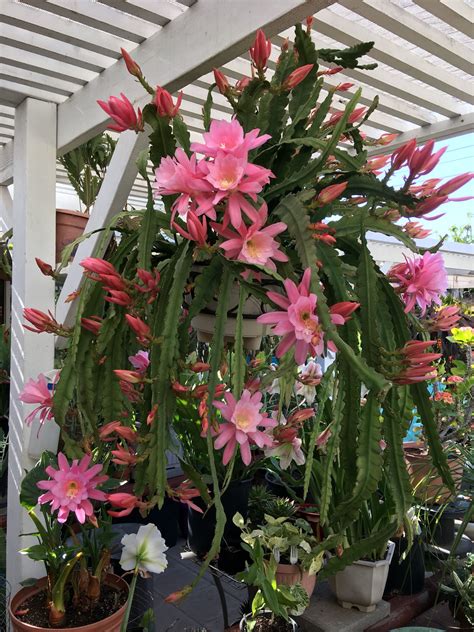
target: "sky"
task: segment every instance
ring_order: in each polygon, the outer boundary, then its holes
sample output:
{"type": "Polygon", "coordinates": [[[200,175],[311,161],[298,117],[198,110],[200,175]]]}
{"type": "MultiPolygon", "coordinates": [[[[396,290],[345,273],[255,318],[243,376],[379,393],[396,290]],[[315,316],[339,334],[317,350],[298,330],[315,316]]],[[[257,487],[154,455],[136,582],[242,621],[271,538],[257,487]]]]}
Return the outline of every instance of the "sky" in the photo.
{"type": "MultiPolygon", "coordinates": [[[[460,136],[442,140],[435,143],[435,151],[444,146],[448,147],[437,166],[432,172],[419,180],[431,178],[443,178],[443,182],[463,173],[474,171],[474,132],[460,136]]],[[[444,236],[452,225],[461,226],[474,221],[474,200],[446,203],[431,214],[446,213],[443,217],[433,221],[422,221],[425,227],[432,231],[431,237],[444,236]],[[473,214],[472,218],[467,217],[469,213],[473,214]]],[[[459,197],[474,196],[474,178],[466,185],[451,195],[451,197],[459,197]]],[[[398,182],[395,177],[391,181],[392,185],[402,184],[402,177],[398,182]]]]}

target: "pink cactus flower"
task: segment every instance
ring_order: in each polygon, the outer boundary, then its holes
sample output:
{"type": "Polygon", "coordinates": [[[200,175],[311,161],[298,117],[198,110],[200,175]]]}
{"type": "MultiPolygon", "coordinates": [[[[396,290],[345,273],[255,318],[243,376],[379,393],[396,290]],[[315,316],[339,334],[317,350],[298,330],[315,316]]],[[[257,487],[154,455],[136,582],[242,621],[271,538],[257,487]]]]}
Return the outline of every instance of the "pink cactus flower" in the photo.
{"type": "Polygon", "coordinates": [[[140,132],[144,130],[143,117],[139,107],[136,113],[132,104],[122,92],[119,97],[111,96],[107,102],[100,100],[97,101],[98,104],[115,123],[108,126],[108,129],[119,132],[128,130],[132,130],[136,132],[140,132]]]}
{"type": "Polygon", "coordinates": [[[121,510],[120,511],[110,510],[109,509],[108,514],[114,517],[122,517],[130,515],[135,508],[144,509],[146,508],[146,503],[142,502],[139,498],[132,494],[123,492],[117,492],[107,495],[107,501],[113,506],[121,510]]]}
{"type": "Polygon", "coordinates": [[[70,466],[64,454],[60,452],[58,456],[58,471],[51,466],[46,467],[45,471],[52,480],[38,481],[37,486],[43,490],[48,490],[38,498],[40,504],[50,503],[52,512],[58,510],[58,523],[65,523],[71,511],[75,513],[77,520],[82,524],[95,513],[91,500],[106,501],[107,497],[105,493],[97,489],[97,486],[108,480],[108,476],[99,474],[103,467],[100,463],[89,468],[92,456],[86,455],[79,461],[75,459],[70,466]]]}
{"type": "MultiPolygon", "coordinates": [[[[275,292],[267,292],[267,297],[285,311],[268,312],[258,317],[257,322],[274,325],[271,333],[283,337],[276,350],[276,356],[281,357],[294,346],[295,361],[299,364],[305,364],[308,354],[314,356],[321,355],[324,349],[324,333],[321,327],[316,311],[317,296],[310,291],[311,268],[307,268],[298,287],[290,278],[284,281],[287,297],[275,292]]],[[[337,304],[332,307],[331,319],[337,325],[343,324],[348,316],[345,304],[337,304]],[[340,313],[338,306],[344,306],[340,313]]],[[[337,351],[335,345],[330,341],[326,344],[330,350],[337,351]]],[[[358,305],[350,303],[352,312],[358,305]]]]}
{"type": "Polygon", "coordinates": [[[247,194],[253,201],[257,201],[257,195],[274,175],[270,170],[247,162],[246,157],[238,157],[232,154],[226,154],[219,151],[212,163],[207,163],[208,173],[207,180],[218,190],[212,202],[216,204],[227,198],[227,206],[228,220],[237,230],[242,222],[242,211],[253,221],[257,220],[258,216],[257,212],[243,194],[247,194]]]}
{"type": "Polygon", "coordinates": [[[464,382],[464,378],[460,376],[456,375],[450,375],[447,379],[447,384],[451,384],[462,383],[464,382]]]}
{"type": "Polygon", "coordinates": [[[148,344],[152,339],[151,329],[148,324],[144,322],[141,318],[132,316],[126,313],[125,318],[128,324],[137,336],[137,340],[142,344],[148,344]]]}
{"type": "Polygon", "coordinates": [[[301,447],[302,441],[299,437],[295,436],[291,442],[283,442],[265,449],[264,453],[267,458],[279,458],[280,467],[284,470],[287,470],[293,460],[298,465],[303,465],[305,462],[305,457],[301,447]]]}
{"type": "Polygon", "coordinates": [[[208,131],[203,134],[204,143],[192,143],[191,150],[209,157],[216,157],[218,153],[230,154],[242,157],[246,157],[249,151],[259,147],[272,137],[267,134],[259,136],[260,129],[256,128],[245,134],[244,129],[235,118],[230,121],[220,120],[213,120],[208,131]]]}
{"type": "Polygon", "coordinates": [[[212,185],[204,178],[208,173],[203,161],[198,162],[195,153],[190,157],[179,147],[174,157],[168,156],[164,157],[155,172],[154,190],[156,195],[180,195],[172,207],[182,218],[186,218],[187,213],[190,208],[196,206],[195,210],[197,215],[205,213],[212,219],[216,217],[212,202],[214,195],[212,185]]]}
{"type": "Polygon", "coordinates": [[[426,350],[434,344],[434,341],[412,341],[406,343],[404,347],[398,350],[400,357],[401,365],[401,369],[398,374],[392,377],[392,381],[396,384],[401,385],[406,385],[420,382],[436,378],[437,374],[436,368],[432,366],[432,362],[440,358],[443,355],[439,353],[425,353],[426,350]]]}
{"type": "Polygon", "coordinates": [[[411,221],[406,223],[403,227],[404,232],[406,232],[411,238],[416,239],[423,239],[427,237],[431,234],[431,231],[423,228],[421,224],[418,222],[411,221]]]}
{"type": "Polygon", "coordinates": [[[188,230],[187,231],[183,228],[175,221],[172,222],[172,227],[184,238],[194,242],[199,246],[203,248],[207,246],[207,222],[206,215],[202,216],[202,220],[199,219],[193,211],[189,210],[187,214],[186,221],[188,230]]]}
{"type": "Polygon", "coordinates": [[[37,381],[31,379],[27,382],[20,394],[19,398],[22,402],[30,404],[39,404],[25,419],[25,424],[30,425],[34,419],[38,416],[41,424],[53,418],[52,405],[53,407],[53,392],[48,387],[48,380],[44,374],[39,374],[37,381]]]}
{"type": "Polygon", "coordinates": [[[273,238],[286,229],[286,224],[280,222],[264,227],[268,214],[267,205],[263,204],[257,212],[258,216],[257,220],[248,227],[243,222],[236,233],[222,225],[215,224],[211,226],[220,234],[228,239],[219,245],[224,251],[227,258],[267,267],[272,270],[277,270],[273,259],[280,261],[288,261],[288,257],[278,249],[280,244],[273,238]]]}
{"type": "Polygon", "coordinates": [[[251,452],[250,445],[255,444],[261,448],[272,446],[272,439],[259,428],[272,428],[278,423],[260,411],[262,407],[262,393],[259,392],[252,394],[248,390],[244,390],[238,402],[230,392],[226,392],[225,397],[226,403],[214,401],[213,405],[221,411],[222,415],[227,422],[220,425],[219,432],[214,444],[215,449],[220,449],[225,446],[222,463],[226,466],[231,459],[237,446],[239,446],[243,463],[248,466],[251,461],[251,452]]]}
{"type": "Polygon", "coordinates": [[[457,176],[451,179],[440,187],[437,191],[437,196],[443,196],[448,195],[452,193],[462,187],[470,181],[474,177],[474,173],[465,173],[457,176]]]}
{"type": "Polygon", "coordinates": [[[144,373],[147,369],[150,363],[149,356],[149,352],[141,350],[134,355],[128,357],[129,360],[133,367],[138,371],[144,373]]]}
{"type": "Polygon", "coordinates": [[[448,279],[442,255],[438,253],[434,254],[425,251],[424,256],[417,258],[407,258],[405,263],[397,264],[388,271],[388,279],[397,286],[397,290],[402,296],[405,306],[405,313],[410,312],[417,305],[422,309],[422,315],[426,312],[426,308],[433,302],[439,305],[441,301],[440,296],[446,292],[448,285],[448,279]]]}

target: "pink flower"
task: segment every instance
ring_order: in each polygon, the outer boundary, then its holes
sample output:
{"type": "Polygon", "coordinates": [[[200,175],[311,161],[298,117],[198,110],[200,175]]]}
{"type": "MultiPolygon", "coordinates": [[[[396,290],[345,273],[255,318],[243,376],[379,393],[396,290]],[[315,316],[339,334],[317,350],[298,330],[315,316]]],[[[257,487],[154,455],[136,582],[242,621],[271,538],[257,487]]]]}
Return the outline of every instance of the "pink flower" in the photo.
{"type": "Polygon", "coordinates": [[[286,229],[286,224],[279,222],[263,228],[267,219],[268,213],[265,202],[257,212],[256,220],[249,226],[241,223],[237,233],[221,225],[213,224],[213,228],[221,235],[228,239],[219,245],[225,252],[227,258],[267,267],[272,270],[277,270],[272,258],[278,261],[288,261],[288,257],[278,249],[280,244],[273,238],[286,229]]]}
{"type": "Polygon", "coordinates": [[[305,462],[305,457],[301,447],[302,443],[301,439],[296,436],[289,442],[284,442],[265,449],[264,453],[267,458],[277,457],[279,460],[282,470],[287,470],[293,460],[298,465],[303,465],[305,462]]]}
{"type": "Polygon", "coordinates": [[[145,509],[147,504],[143,502],[133,494],[122,492],[107,494],[107,500],[112,505],[122,511],[117,511],[109,510],[108,514],[114,517],[122,517],[130,515],[135,508],[145,509]]]}
{"type": "MultiPolygon", "coordinates": [[[[354,110],[349,116],[347,123],[347,125],[352,125],[358,121],[358,120],[362,119],[367,109],[368,108],[363,107],[359,107],[354,110]]],[[[344,111],[333,113],[329,120],[325,123],[323,127],[329,127],[334,126],[342,119],[344,115],[344,111]]]]}
{"type": "Polygon", "coordinates": [[[114,370],[115,375],[122,381],[126,382],[130,384],[135,384],[142,383],[144,378],[142,374],[138,371],[124,370],[114,370]]]}
{"type": "Polygon", "coordinates": [[[48,387],[48,380],[44,374],[39,374],[37,381],[31,379],[27,382],[19,396],[19,398],[22,402],[30,404],[40,404],[25,418],[25,422],[28,426],[38,415],[41,424],[53,418],[52,405],[53,407],[53,392],[48,387]]]}
{"type": "Polygon", "coordinates": [[[107,128],[114,131],[121,132],[128,130],[132,130],[139,132],[144,130],[142,113],[139,107],[136,114],[132,104],[122,92],[119,97],[111,96],[107,102],[100,100],[96,101],[99,105],[116,123],[111,125],[107,128]]]}
{"type": "Polygon", "coordinates": [[[310,360],[307,364],[300,367],[301,372],[298,376],[294,386],[295,394],[303,397],[308,405],[312,405],[316,396],[316,387],[320,382],[322,378],[322,371],[320,365],[313,360],[310,360]]]}
{"type": "Polygon", "coordinates": [[[442,148],[432,155],[435,140],[431,139],[424,146],[414,150],[408,160],[409,172],[409,179],[413,179],[418,176],[426,174],[433,170],[438,163],[441,157],[448,147],[446,146],[442,148]]]}
{"type": "MultiPolygon", "coordinates": [[[[290,348],[295,347],[295,361],[299,364],[304,364],[309,353],[313,356],[320,355],[324,349],[324,335],[316,311],[317,296],[309,291],[311,274],[311,268],[307,268],[298,287],[291,279],[283,281],[287,296],[283,296],[275,292],[267,292],[268,298],[286,311],[268,312],[258,317],[257,322],[274,325],[272,331],[274,335],[283,336],[276,350],[277,357],[282,357],[290,348]]],[[[332,321],[337,325],[345,323],[347,314],[345,308],[342,308],[343,313],[338,313],[338,306],[343,304],[338,304],[331,308],[335,311],[331,315],[332,321]]],[[[333,351],[338,350],[330,340],[327,347],[333,351]]]]}
{"type": "Polygon", "coordinates": [[[207,220],[205,215],[203,216],[201,222],[200,220],[193,211],[189,210],[187,214],[186,220],[188,231],[181,227],[177,222],[173,221],[172,226],[181,236],[190,241],[194,241],[199,246],[204,248],[207,244],[207,220]]]}
{"type": "Polygon", "coordinates": [[[39,481],[37,485],[41,490],[48,490],[38,498],[40,504],[51,503],[51,511],[58,511],[58,523],[65,523],[71,511],[75,513],[77,520],[83,525],[87,517],[93,516],[94,510],[91,500],[106,501],[107,497],[105,493],[97,489],[97,486],[108,480],[108,476],[104,475],[98,476],[103,466],[99,463],[88,469],[91,459],[91,455],[86,455],[79,461],[74,459],[70,466],[67,459],[61,451],[58,455],[58,471],[49,465],[45,470],[52,480],[39,481]]]}
{"type": "Polygon", "coordinates": [[[405,263],[397,264],[389,270],[388,277],[391,282],[398,285],[397,290],[402,296],[405,303],[405,313],[410,312],[417,303],[424,314],[428,306],[433,302],[439,305],[441,301],[439,295],[445,293],[448,286],[448,280],[442,255],[425,252],[423,256],[418,258],[406,259],[405,263]]]}
{"type": "Polygon", "coordinates": [[[474,173],[465,173],[457,176],[453,178],[441,186],[437,191],[437,196],[443,196],[448,195],[452,193],[462,187],[470,181],[474,177],[474,173]]]}
{"type": "Polygon", "coordinates": [[[408,162],[416,148],[416,139],[412,139],[406,143],[395,150],[391,155],[391,165],[393,170],[398,170],[408,162]]]}
{"type": "Polygon", "coordinates": [[[136,78],[143,76],[139,65],[135,62],[127,51],[123,48],[121,48],[121,53],[127,68],[128,72],[133,76],[138,77],[136,78]]]}
{"type": "Polygon", "coordinates": [[[262,393],[259,392],[252,394],[248,390],[244,390],[238,402],[230,392],[225,393],[226,404],[215,400],[212,404],[221,411],[222,415],[227,422],[220,425],[219,432],[214,444],[215,450],[226,446],[223,455],[223,464],[227,465],[233,456],[236,446],[239,445],[242,460],[246,466],[251,463],[251,453],[250,446],[252,442],[261,448],[272,445],[272,440],[266,433],[261,431],[259,427],[267,428],[275,426],[277,422],[260,411],[262,407],[262,393]]]}
{"type": "Polygon", "coordinates": [[[150,363],[149,356],[149,352],[141,350],[134,355],[128,357],[129,360],[133,367],[139,371],[145,373],[150,363]]]}
{"type": "Polygon", "coordinates": [[[456,326],[461,318],[460,309],[458,306],[446,306],[439,309],[428,323],[428,330],[432,332],[449,331],[456,326]]]}
{"type": "Polygon", "coordinates": [[[258,137],[259,131],[258,127],[245,134],[241,125],[235,118],[230,121],[220,120],[213,120],[208,131],[203,134],[204,143],[192,143],[191,150],[209,157],[216,157],[218,153],[231,154],[237,156],[246,157],[249,151],[259,147],[272,137],[268,133],[258,137]]]}
{"type": "Polygon", "coordinates": [[[412,341],[406,343],[404,347],[398,350],[400,356],[401,370],[394,376],[392,376],[392,380],[395,384],[402,385],[416,383],[435,378],[437,374],[436,369],[431,363],[440,358],[442,354],[438,353],[425,353],[426,350],[434,344],[434,341],[412,341]]]}
{"type": "Polygon", "coordinates": [[[464,382],[464,378],[460,377],[462,376],[454,375],[450,375],[447,379],[447,384],[451,384],[460,383],[464,382]]]}
{"type": "Polygon", "coordinates": [[[24,328],[35,333],[41,333],[45,332],[50,333],[54,333],[60,335],[66,333],[63,327],[58,323],[50,312],[47,314],[39,310],[32,308],[24,308],[23,313],[24,318],[33,326],[24,325],[24,328]]]}
{"type": "Polygon", "coordinates": [[[406,232],[411,238],[416,239],[423,239],[427,237],[431,234],[431,231],[423,228],[419,222],[413,222],[411,221],[406,223],[403,227],[404,232],[406,232]]]}
{"type": "Polygon", "coordinates": [[[173,210],[177,211],[180,216],[185,218],[190,207],[196,210],[197,216],[206,213],[210,218],[215,219],[215,213],[212,200],[213,196],[212,185],[205,178],[208,172],[204,165],[203,161],[198,162],[195,154],[189,156],[179,147],[175,153],[174,157],[168,156],[164,157],[155,172],[155,180],[154,187],[156,195],[180,195],[173,205],[173,210]]]}
{"type": "Polygon", "coordinates": [[[197,512],[203,514],[203,509],[194,503],[192,499],[197,498],[201,496],[200,492],[194,485],[192,481],[188,480],[184,480],[178,487],[174,488],[171,492],[173,499],[177,500],[182,503],[188,505],[192,509],[197,512]]]}
{"type": "Polygon", "coordinates": [[[247,162],[247,158],[222,152],[218,152],[213,162],[207,163],[208,172],[207,180],[218,190],[212,202],[216,204],[227,198],[227,207],[228,217],[233,226],[238,229],[242,221],[242,211],[254,222],[258,216],[256,210],[242,194],[246,194],[255,202],[258,194],[274,175],[270,170],[247,162]]]}
{"type": "Polygon", "coordinates": [[[89,318],[81,318],[81,324],[83,328],[91,332],[95,335],[99,334],[102,323],[102,318],[98,316],[92,316],[89,318]]]}

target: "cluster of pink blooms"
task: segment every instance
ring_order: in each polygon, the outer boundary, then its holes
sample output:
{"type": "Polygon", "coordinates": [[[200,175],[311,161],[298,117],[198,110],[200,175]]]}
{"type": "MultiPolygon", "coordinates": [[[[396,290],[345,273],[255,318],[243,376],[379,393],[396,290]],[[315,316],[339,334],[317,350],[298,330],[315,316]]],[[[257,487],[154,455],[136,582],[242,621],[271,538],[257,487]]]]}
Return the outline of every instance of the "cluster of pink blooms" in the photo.
{"type": "Polygon", "coordinates": [[[89,468],[92,456],[86,455],[79,461],[74,459],[70,466],[67,459],[60,451],[58,455],[58,470],[49,465],[44,471],[49,475],[51,480],[38,481],[37,486],[46,492],[39,497],[39,504],[50,503],[52,512],[58,511],[57,519],[60,524],[66,522],[70,512],[73,512],[80,523],[84,524],[86,518],[94,522],[94,510],[91,500],[106,501],[107,497],[105,493],[96,488],[108,480],[108,476],[99,474],[103,467],[100,463],[89,468]]]}
{"type": "Polygon", "coordinates": [[[64,326],[58,323],[50,311],[47,314],[39,310],[32,308],[24,308],[23,315],[26,321],[30,323],[33,326],[24,325],[24,328],[35,333],[41,333],[45,332],[63,336],[69,335],[70,331],[64,328],[64,326]]]}
{"type": "MultiPolygon", "coordinates": [[[[276,350],[276,356],[279,358],[294,347],[295,361],[299,364],[303,364],[309,355],[314,356],[319,356],[323,353],[325,341],[324,334],[316,312],[317,298],[315,294],[310,292],[311,269],[307,268],[304,273],[301,281],[298,286],[290,279],[283,281],[287,296],[271,291],[267,293],[268,298],[284,310],[265,313],[258,317],[257,322],[273,325],[272,334],[283,337],[276,350]]],[[[335,304],[330,308],[332,322],[336,325],[343,325],[353,312],[360,304],[346,301],[335,304]]],[[[332,341],[327,341],[327,347],[333,351],[338,351],[332,341]]]]}
{"type": "Polygon", "coordinates": [[[257,195],[273,176],[270,170],[248,162],[248,152],[260,146],[269,139],[269,135],[259,136],[259,130],[255,129],[245,134],[239,122],[235,119],[230,122],[224,121],[213,121],[208,132],[203,135],[204,143],[194,143],[190,146],[194,153],[189,158],[184,151],[178,148],[174,157],[164,157],[155,173],[156,178],[155,191],[157,195],[179,195],[172,208],[185,220],[189,211],[198,216],[205,215],[211,219],[216,220],[216,205],[222,202],[225,206],[224,224],[231,223],[237,230],[242,222],[242,212],[255,221],[259,216],[247,196],[256,203],[257,195]],[[203,154],[205,158],[198,160],[197,153],[203,154]]]}
{"type": "Polygon", "coordinates": [[[409,341],[403,348],[399,350],[400,361],[402,368],[397,375],[391,380],[396,384],[401,385],[412,384],[435,378],[438,373],[431,363],[439,358],[443,355],[439,353],[426,353],[425,351],[435,343],[432,341],[409,341]]]}
{"type": "Polygon", "coordinates": [[[446,292],[448,285],[448,279],[442,255],[438,253],[434,254],[425,251],[424,256],[417,258],[406,258],[405,263],[396,264],[388,271],[388,279],[396,286],[396,290],[400,293],[405,303],[405,312],[410,312],[417,304],[421,309],[422,316],[426,311],[427,307],[433,303],[441,304],[440,296],[446,292]]]}

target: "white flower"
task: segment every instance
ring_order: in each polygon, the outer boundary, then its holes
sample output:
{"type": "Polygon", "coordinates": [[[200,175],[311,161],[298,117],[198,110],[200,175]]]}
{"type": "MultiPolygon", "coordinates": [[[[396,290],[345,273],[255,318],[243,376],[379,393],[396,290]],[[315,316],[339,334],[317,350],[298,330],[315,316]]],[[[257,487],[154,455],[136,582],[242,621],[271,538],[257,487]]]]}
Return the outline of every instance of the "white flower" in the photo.
{"type": "Polygon", "coordinates": [[[128,534],[124,536],[121,541],[123,547],[120,564],[124,571],[132,571],[137,568],[141,576],[146,576],[148,572],[159,574],[166,569],[168,564],[165,552],[168,548],[157,527],[153,524],[141,525],[136,534],[128,534]]]}
{"type": "Polygon", "coordinates": [[[282,443],[270,448],[264,450],[266,458],[278,457],[280,461],[280,466],[283,470],[287,469],[292,461],[299,465],[303,465],[305,462],[305,457],[301,448],[302,440],[296,436],[291,443],[282,443]]]}
{"type": "Polygon", "coordinates": [[[316,393],[316,386],[320,383],[322,376],[322,371],[320,365],[311,359],[306,364],[299,367],[300,374],[298,379],[295,383],[295,394],[303,397],[308,405],[312,405],[315,399],[316,393]]]}

